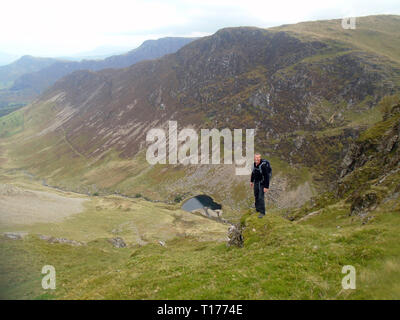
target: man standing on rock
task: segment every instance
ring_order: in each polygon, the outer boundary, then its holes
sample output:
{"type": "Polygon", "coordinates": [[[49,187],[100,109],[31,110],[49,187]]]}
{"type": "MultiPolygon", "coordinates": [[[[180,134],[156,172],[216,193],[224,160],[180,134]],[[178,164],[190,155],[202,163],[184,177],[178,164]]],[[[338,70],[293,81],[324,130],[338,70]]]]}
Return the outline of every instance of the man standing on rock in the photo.
{"type": "Polygon", "coordinates": [[[254,190],[255,202],[255,206],[256,210],[259,214],[258,218],[261,218],[265,216],[265,206],[264,195],[269,189],[269,185],[272,174],[272,170],[269,161],[262,159],[260,154],[256,153],[254,156],[254,163],[252,172],[251,177],[251,181],[250,185],[254,190]]]}

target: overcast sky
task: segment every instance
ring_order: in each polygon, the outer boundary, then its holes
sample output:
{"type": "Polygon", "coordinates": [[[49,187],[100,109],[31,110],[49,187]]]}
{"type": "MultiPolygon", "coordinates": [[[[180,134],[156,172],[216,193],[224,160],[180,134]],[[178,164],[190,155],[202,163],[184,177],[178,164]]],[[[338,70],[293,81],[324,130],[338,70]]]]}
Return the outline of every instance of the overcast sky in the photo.
{"type": "Polygon", "coordinates": [[[296,1],[280,0],[166,0],[162,1],[136,0],[94,0],[1,0],[0,5],[0,51],[19,55],[28,54],[39,56],[64,56],[92,50],[97,47],[106,46],[134,48],[147,39],[155,39],[166,36],[201,36],[211,34],[224,27],[246,26],[268,27],[311,20],[327,19],[376,14],[400,14],[400,0],[377,0],[373,1],[359,0],[300,0],[296,1]]]}

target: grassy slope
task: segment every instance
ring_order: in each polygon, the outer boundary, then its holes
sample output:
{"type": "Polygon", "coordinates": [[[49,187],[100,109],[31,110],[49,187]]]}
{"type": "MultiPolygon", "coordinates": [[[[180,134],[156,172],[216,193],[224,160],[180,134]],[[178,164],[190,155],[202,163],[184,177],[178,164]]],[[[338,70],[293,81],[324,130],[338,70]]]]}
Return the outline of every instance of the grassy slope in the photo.
{"type": "MultiPolygon", "coordinates": [[[[160,241],[167,241],[172,239],[189,237],[197,242],[213,241],[217,243],[226,237],[227,225],[179,210],[177,206],[160,203],[154,203],[140,199],[129,199],[118,196],[86,197],[89,201],[85,203],[84,211],[66,218],[62,222],[22,224],[1,223],[0,232],[24,232],[30,234],[22,240],[9,240],[0,235],[0,298],[35,298],[44,294],[43,298],[49,297],[41,289],[40,281],[41,277],[40,269],[46,264],[50,264],[56,267],[59,276],[58,280],[60,285],[57,294],[62,292],[66,293],[70,283],[80,273],[87,280],[104,271],[126,262],[132,249],[138,246],[156,244],[160,241]],[[51,244],[38,238],[39,234],[78,241],[88,244],[80,247],[68,245],[51,244]],[[130,248],[116,249],[106,240],[115,237],[122,237],[130,248]]],[[[72,196],[68,193],[61,192],[41,185],[24,175],[19,173],[13,174],[0,170],[0,182],[15,185],[22,189],[54,192],[63,196],[72,196]]]]}
{"type": "Polygon", "coordinates": [[[23,116],[23,112],[19,111],[16,111],[12,113],[5,116],[0,117],[0,138],[8,137],[18,133],[23,130],[24,121],[23,116]]]}
{"type": "Polygon", "coordinates": [[[357,17],[356,22],[356,29],[343,29],[339,19],[333,20],[305,22],[277,27],[272,29],[283,31],[291,31],[307,40],[310,36],[317,39],[329,39],[345,43],[352,47],[356,48],[379,55],[385,56],[394,62],[400,65],[400,53],[398,49],[400,46],[400,40],[398,36],[398,29],[400,22],[400,16],[396,15],[379,15],[375,16],[357,17]]]}
{"type": "Polygon", "coordinates": [[[303,224],[290,222],[273,213],[262,220],[248,214],[243,217],[245,228],[245,246],[239,249],[213,242],[200,242],[190,237],[176,238],[167,242],[166,247],[154,244],[128,249],[115,249],[102,239],[91,242],[88,246],[78,247],[44,242],[32,237],[24,240],[1,240],[2,297],[25,298],[122,299],[357,299],[400,299],[400,264],[398,236],[399,214],[385,209],[376,213],[376,219],[368,225],[362,225],[359,220],[345,216],[346,208],[339,206],[322,220],[318,217],[303,224]],[[40,288],[40,269],[45,263],[54,265],[57,272],[57,289],[49,294],[40,288]],[[357,290],[344,291],[341,287],[342,266],[352,264],[357,270],[357,290]]]}

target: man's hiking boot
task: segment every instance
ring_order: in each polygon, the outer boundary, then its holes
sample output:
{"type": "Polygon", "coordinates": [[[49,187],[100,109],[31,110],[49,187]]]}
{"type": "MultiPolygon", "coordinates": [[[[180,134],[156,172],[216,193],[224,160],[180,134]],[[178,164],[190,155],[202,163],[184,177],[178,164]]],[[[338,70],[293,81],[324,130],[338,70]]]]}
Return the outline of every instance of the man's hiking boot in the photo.
{"type": "Polygon", "coordinates": [[[265,214],[261,214],[261,212],[258,216],[258,218],[262,218],[266,215],[265,214]]]}

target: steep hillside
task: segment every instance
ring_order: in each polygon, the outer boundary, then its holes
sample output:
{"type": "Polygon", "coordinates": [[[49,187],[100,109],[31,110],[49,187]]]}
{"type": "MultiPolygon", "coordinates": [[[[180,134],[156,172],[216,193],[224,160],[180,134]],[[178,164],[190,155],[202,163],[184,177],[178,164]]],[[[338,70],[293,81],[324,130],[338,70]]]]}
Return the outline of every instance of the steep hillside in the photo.
{"type": "Polygon", "coordinates": [[[355,44],[363,42],[365,29],[375,30],[375,19],[390,26],[400,25],[398,16],[358,18],[363,28],[344,32],[355,41],[325,36],[331,25],[341,25],[341,20],[314,22],[316,32],[321,31],[319,38],[295,26],[278,28],[264,29],[248,27],[223,29],[211,36],[194,41],[172,54],[156,60],[140,62],[128,68],[96,72],[77,71],[59,80],[18,116],[23,118],[24,129],[4,142],[4,154],[10,168],[22,168],[46,180],[49,184],[87,192],[117,192],[134,195],[139,192],[153,199],[173,200],[177,194],[185,196],[202,192],[210,194],[228,208],[237,210],[249,204],[251,198],[246,177],[234,176],[232,166],[180,166],[161,165],[151,166],[144,160],[145,136],[149,128],[164,127],[169,119],[177,120],[180,128],[187,126],[198,128],[256,128],[256,148],[270,158],[274,168],[274,185],[269,195],[271,206],[286,207],[301,205],[318,191],[331,188],[338,175],[338,163],[344,155],[349,144],[362,130],[379,120],[381,116],[376,104],[383,96],[399,90],[400,68],[397,62],[377,50],[364,50],[355,44]]]}
{"type": "Polygon", "coordinates": [[[399,212],[400,178],[400,96],[397,96],[394,103],[388,109],[384,119],[364,131],[347,147],[347,151],[339,167],[339,173],[332,192],[324,193],[314,198],[302,207],[291,212],[290,219],[306,220],[310,217],[318,216],[322,222],[325,214],[339,205],[346,208],[346,214],[355,218],[365,224],[374,219],[376,212],[385,211],[399,212]]]}

